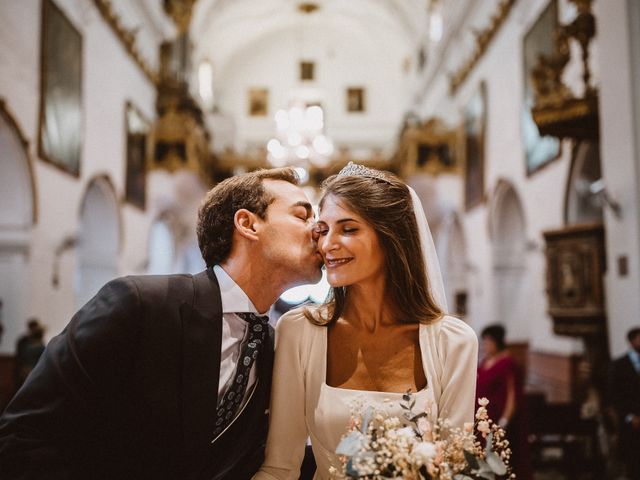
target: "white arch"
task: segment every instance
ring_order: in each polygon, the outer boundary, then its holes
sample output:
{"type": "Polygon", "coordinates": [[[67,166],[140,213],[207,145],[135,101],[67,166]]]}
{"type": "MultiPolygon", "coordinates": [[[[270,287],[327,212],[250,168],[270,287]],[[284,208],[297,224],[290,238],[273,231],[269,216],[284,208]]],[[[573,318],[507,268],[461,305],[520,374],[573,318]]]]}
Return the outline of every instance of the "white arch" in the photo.
{"type": "Polygon", "coordinates": [[[78,307],[84,305],[99,289],[103,284],[116,277],[118,272],[118,257],[120,233],[120,222],[117,198],[111,182],[107,177],[102,176],[94,179],[90,182],[83,199],[80,215],[78,245],[78,253],[76,277],[76,299],[78,307]]]}
{"type": "Polygon", "coordinates": [[[5,114],[0,104],[0,172],[0,190],[2,194],[2,202],[0,202],[0,226],[5,229],[23,230],[31,226],[34,216],[33,194],[29,155],[25,141],[9,116],[5,114]]]}
{"type": "Polygon", "coordinates": [[[175,273],[175,258],[176,252],[174,236],[169,223],[160,217],[154,221],[149,231],[148,246],[148,257],[147,274],[168,274],[175,273]]]}
{"type": "Polygon", "coordinates": [[[26,320],[30,294],[30,284],[28,280],[29,250],[32,225],[35,217],[34,193],[27,142],[13,118],[5,108],[4,102],[0,101],[0,177],[0,190],[2,197],[0,204],[0,298],[2,302],[1,319],[5,329],[0,348],[0,352],[13,354],[15,342],[22,329],[26,320]]]}
{"type": "Polygon", "coordinates": [[[500,179],[493,194],[490,210],[490,234],[492,241],[493,272],[495,292],[495,308],[493,320],[504,324],[508,328],[510,337],[526,338],[528,333],[526,318],[527,297],[525,289],[526,273],[526,222],[521,201],[515,189],[510,182],[500,179]]]}
{"type": "Polygon", "coordinates": [[[437,248],[446,294],[448,304],[452,313],[464,316],[467,312],[467,306],[460,303],[468,300],[468,290],[469,286],[467,249],[465,235],[458,214],[450,211],[441,222],[437,238],[437,248]]]}

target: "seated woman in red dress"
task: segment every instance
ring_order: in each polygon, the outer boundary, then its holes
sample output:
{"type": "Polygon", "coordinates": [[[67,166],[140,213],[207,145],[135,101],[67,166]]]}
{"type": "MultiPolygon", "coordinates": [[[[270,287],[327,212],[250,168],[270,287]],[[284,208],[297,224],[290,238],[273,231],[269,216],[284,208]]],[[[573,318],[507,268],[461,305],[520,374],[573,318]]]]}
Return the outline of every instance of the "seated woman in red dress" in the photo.
{"type": "Polygon", "coordinates": [[[505,429],[513,452],[511,464],[519,480],[526,480],[532,478],[526,435],[526,425],[523,404],[523,385],[521,372],[516,362],[505,347],[505,330],[502,325],[494,324],[484,328],[481,334],[481,351],[483,356],[479,364],[476,394],[477,398],[486,397],[489,401],[487,408],[489,416],[505,429]]]}

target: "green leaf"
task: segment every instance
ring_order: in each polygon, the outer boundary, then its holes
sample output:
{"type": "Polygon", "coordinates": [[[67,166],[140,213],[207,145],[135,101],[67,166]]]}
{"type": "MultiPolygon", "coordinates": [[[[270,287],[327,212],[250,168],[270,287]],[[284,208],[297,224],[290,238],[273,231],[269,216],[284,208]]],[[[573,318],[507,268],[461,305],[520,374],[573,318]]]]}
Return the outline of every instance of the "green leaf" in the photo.
{"type": "Polygon", "coordinates": [[[478,459],[470,452],[466,450],[463,451],[465,459],[467,463],[471,469],[476,470],[480,468],[478,461],[478,459]]]}
{"type": "Polygon", "coordinates": [[[357,470],[353,467],[353,460],[349,459],[346,465],[346,473],[348,477],[353,478],[359,478],[359,474],[357,470]]]}
{"type": "Polygon", "coordinates": [[[506,465],[498,455],[494,452],[490,452],[490,453],[486,455],[486,461],[489,466],[494,473],[498,475],[505,475],[507,471],[506,465]]]}
{"type": "Polygon", "coordinates": [[[483,478],[487,480],[495,480],[495,474],[492,472],[479,471],[478,474],[481,478],[483,478]]]}
{"type": "Polygon", "coordinates": [[[366,434],[368,427],[370,421],[374,413],[373,408],[369,406],[366,410],[363,416],[362,421],[361,431],[366,434]]]}
{"type": "Polygon", "coordinates": [[[492,451],[493,437],[493,432],[490,432],[487,437],[486,442],[485,451],[485,455],[488,455],[493,452],[492,451]]]}
{"type": "Polygon", "coordinates": [[[495,474],[485,460],[478,460],[479,466],[479,468],[475,471],[479,477],[489,480],[495,480],[495,474]]]}
{"type": "Polygon", "coordinates": [[[357,431],[353,431],[346,436],[342,438],[336,449],[336,454],[341,455],[345,455],[351,457],[355,455],[365,443],[365,436],[361,432],[357,431]]]}
{"type": "Polygon", "coordinates": [[[410,418],[409,420],[414,423],[421,418],[426,417],[427,417],[427,414],[424,412],[417,414],[410,418]]]}

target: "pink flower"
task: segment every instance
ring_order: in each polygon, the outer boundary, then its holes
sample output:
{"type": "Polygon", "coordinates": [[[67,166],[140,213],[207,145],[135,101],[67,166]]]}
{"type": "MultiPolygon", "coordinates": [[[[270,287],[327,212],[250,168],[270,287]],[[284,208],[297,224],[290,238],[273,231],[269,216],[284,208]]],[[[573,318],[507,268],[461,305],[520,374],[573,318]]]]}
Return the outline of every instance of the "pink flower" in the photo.
{"type": "Polygon", "coordinates": [[[480,420],[477,425],[477,429],[483,436],[484,438],[490,431],[490,429],[489,422],[485,420],[480,420]]]}
{"type": "Polygon", "coordinates": [[[422,417],[417,420],[417,427],[421,435],[422,435],[428,432],[431,432],[431,425],[429,421],[424,417],[422,417]]]}
{"type": "Polygon", "coordinates": [[[488,412],[486,408],[481,406],[482,407],[479,407],[476,413],[475,418],[479,420],[487,420],[488,418],[488,412]]]}

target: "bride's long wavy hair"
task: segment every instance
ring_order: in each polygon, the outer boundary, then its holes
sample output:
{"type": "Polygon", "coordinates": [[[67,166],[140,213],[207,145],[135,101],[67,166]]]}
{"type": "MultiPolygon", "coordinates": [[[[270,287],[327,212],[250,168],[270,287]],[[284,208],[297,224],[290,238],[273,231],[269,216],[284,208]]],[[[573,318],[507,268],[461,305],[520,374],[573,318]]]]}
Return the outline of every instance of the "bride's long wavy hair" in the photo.
{"type": "MultiPolygon", "coordinates": [[[[429,323],[441,317],[443,312],[432,296],[424,262],[420,238],[409,190],[403,182],[392,174],[384,172],[384,178],[377,178],[366,176],[355,176],[333,175],[322,183],[323,192],[319,205],[321,211],[325,200],[329,196],[334,196],[347,208],[356,213],[370,224],[376,231],[384,256],[384,267],[389,303],[398,313],[398,320],[407,323],[429,323]]],[[[331,289],[327,299],[318,309],[305,308],[304,313],[308,320],[317,325],[332,325],[342,315],[349,295],[349,285],[331,289]]]]}

